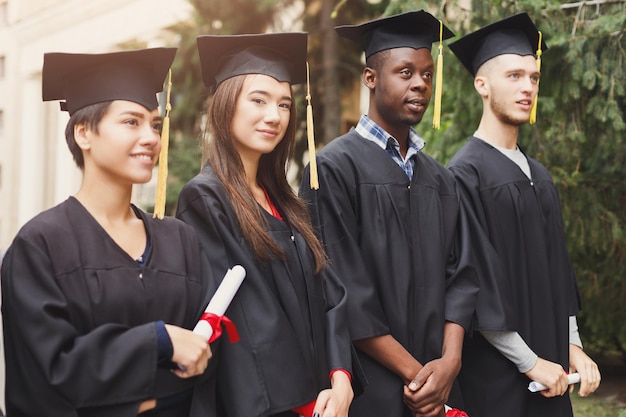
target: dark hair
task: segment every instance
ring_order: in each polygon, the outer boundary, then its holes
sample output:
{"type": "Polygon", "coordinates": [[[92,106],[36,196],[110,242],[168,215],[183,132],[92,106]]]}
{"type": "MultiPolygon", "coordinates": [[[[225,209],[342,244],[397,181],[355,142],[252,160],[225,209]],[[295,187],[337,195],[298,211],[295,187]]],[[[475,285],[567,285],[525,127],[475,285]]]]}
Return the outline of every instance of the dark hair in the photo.
{"type": "Polygon", "coordinates": [[[375,53],[370,56],[366,59],[366,66],[378,72],[380,71],[385,61],[389,58],[390,52],[389,48],[388,50],[383,50],[375,53]]]}
{"type": "Polygon", "coordinates": [[[65,132],[66,140],[69,149],[77,166],[82,170],[84,167],[84,159],[82,150],[77,144],[75,140],[74,131],[75,126],[80,125],[85,125],[98,134],[98,125],[99,123],[106,113],[112,101],[107,101],[86,106],[74,112],[71,116],[66,126],[65,132]]]}
{"type": "MultiPolygon", "coordinates": [[[[269,260],[275,257],[284,260],[284,254],[277,243],[265,230],[265,219],[247,184],[243,164],[236,149],[231,129],[231,122],[235,112],[237,100],[242,90],[244,82],[249,75],[240,75],[225,80],[218,86],[208,108],[207,127],[206,132],[211,135],[210,140],[205,140],[203,146],[203,156],[226,188],[244,236],[256,256],[261,260],[269,260]]],[[[318,273],[328,262],[322,246],[314,233],[309,214],[305,205],[295,194],[286,177],[286,166],[295,149],[296,113],[294,105],[291,110],[288,126],[283,138],[272,152],[261,156],[257,176],[259,183],[263,185],[286,219],[302,235],[313,254],[318,273]]]]}

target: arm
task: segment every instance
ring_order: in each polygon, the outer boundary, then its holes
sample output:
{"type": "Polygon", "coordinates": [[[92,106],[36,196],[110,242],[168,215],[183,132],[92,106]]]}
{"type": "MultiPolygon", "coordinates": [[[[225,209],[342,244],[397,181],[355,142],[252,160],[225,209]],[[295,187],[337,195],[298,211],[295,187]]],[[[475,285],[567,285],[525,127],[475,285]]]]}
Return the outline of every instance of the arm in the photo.
{"type": "Polygon", "coordinates": [[[54,268],[46,252],[32,241],[19,238],[15,241],[10,255],[4,259],[2,272],[3,312],[8,325],[5,329],[5,337],[8,333],[14,345],[24,347],[12,358],[7,358],[16,366],[55,391],[56,395],[63,395],[76,407],[95,402],[102,405],[119,404],[121,398],[127,399],[129,407],[148,397],[153,389],[157,362],[156,330],[154,321],[133,327],[114,323],[104,323],[86,332],[76,327],[71,315],[69,306],[72,301],[67,299],[53,275],[54,268]]]}
{"type": "Polygon", "coordinates": [[[400,377],[407,385],[418,373],[423,367],[391,334],[386,335],[357,340],[353,341],[354,345],[360,350],[367,354],[400,377]]]}
{"type": "Polygon", "coordinates": [[[518,368],[520,372],[525,374],[531,379],[539,382],[549,388],[540,393],[546,397],[560,396],[567,390],[568,384],[566,374],[561,365],[538,357],[525,342],[517,332],[507,331],[482,331],[483,337],[501,353],[515,364],[518,368]]]}

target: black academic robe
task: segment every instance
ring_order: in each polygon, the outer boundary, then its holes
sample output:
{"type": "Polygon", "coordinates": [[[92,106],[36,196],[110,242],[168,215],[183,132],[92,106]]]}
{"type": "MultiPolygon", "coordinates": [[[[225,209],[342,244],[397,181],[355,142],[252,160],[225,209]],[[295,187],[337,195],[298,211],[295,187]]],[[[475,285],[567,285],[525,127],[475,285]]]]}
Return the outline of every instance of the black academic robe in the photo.
{"type": "MultiPolygon", "coordinates": [[[[561,364],[565,370],[569,369],[569,336],[568,317],[576,314],[579,309],[579,298],[572,268],[566,245],[562,216],[558,194],[549,172],[536,160],[528,158],[531,174],[530,180],[516,164],[494,147],[473,136],[447,165],[455,175],[467,207],[479,221],[494,250],[493,263],[501,272],[496,281],[482,283],[478,301],[476,329],[517,331],[533,351],[540,357],[561,364]],[[503,326],[493,326],[493,317],[479,309],[481,305],[492,303],[494,299],[500,299],[502,305],[508,306],[503,326]]],[[[556,417],[573,415],[568,396],[547,399],[537,393],[530,393],[527,389],[529,379],[476,332],[473,337],[466,340],[460,381],[466,408],[470,415],[483,416],[556,417]]]]}
{"type": "Polygon", "coordinates": [[[320,274],[315,276],[313,257],[302,236],[285,221],[280,220],[265,212],[266,230],[285,253],[286,260],[258,261],[244,238],[226,189],[208,164],[198,175],[185,185],[179,196],[177,217],[194,227],[209,257],[215,275],[223,276],[227,269],[238,264],[246,269],[246,277],[226,313],[238,329],[240,341],[232,344],[223,336],[217,343],[220,357],[216,373],[218,417],[257,417],[273,415],[314,401],[321,390],[329,387],[329,371],[341,368],[352,372],[351,346],[347,326],[345,290],[329,267],[320,274]]]}
{"type": "MultiPolygon", "coordinates": [[[[333,265],[348,291],[351,338],[355,340],[390,334],[422,363],[441,357],[444,322],[448,320],[467,327],[472,317],[477,289],[475,273],[468,262],[470,255],[462,241],[467,238],[467,229],[453,178],[449,171],[421,151],[416,155],[413,180],[409,180],[404,171],[376,144],[364,139],[353,130],[332,141],[317,154],[320,190],[311,190],[309,186],[309,166],[305,170],[300,193],[310,204],[311,213],[333,265]]],[[[360,351],[359,356],[369,383],[362,396],[352,403],[350,415],[368,417],[397,417],[411,415],[402,400],[404,380],[360,351]]]]}
{"type": "Polygon", "coordinates": [[[158,366],[155,320],[192,329],[208,301],[208,274],[202,275],[199,244],[192,229],[178,220],[170,218],[158,220],[134,207],[135,212],[143,221],[151,241],[151,246],[143,269],[121,249],[78,201],[72,198],[36,216],[20,230],[7,252],[2,265],[2,305],[6,370],[6,415],[17,417],[136,416],[140,402],[149,398],[166,397],[190,389],[197,378],[179,379],[167,368],[158,366]]]}

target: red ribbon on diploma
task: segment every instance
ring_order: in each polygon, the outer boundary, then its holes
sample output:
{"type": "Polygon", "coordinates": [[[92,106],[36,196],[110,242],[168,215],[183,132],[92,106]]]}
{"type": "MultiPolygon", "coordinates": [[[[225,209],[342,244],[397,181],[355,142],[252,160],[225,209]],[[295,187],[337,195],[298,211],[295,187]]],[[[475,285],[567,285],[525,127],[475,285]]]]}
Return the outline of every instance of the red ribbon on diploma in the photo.
{"type": "Polygon", "coordinates": [[[455,408],[451,408],[453,409],[449,409],[446,413],[446,417],[468,417],[468,414],[465,412],[455,408]]]}
{"type": "Polygon", "coordinates": [[[222,323],[226,329],[230,343],[236,343],[240,338],[238,332],[234,323],[225,315],[219,316],[213,313],[204,312],[200,319],[207,322],[212,326],[213,332],[208,342],[211,343],[220,337],[222,333],[222,323]]]}

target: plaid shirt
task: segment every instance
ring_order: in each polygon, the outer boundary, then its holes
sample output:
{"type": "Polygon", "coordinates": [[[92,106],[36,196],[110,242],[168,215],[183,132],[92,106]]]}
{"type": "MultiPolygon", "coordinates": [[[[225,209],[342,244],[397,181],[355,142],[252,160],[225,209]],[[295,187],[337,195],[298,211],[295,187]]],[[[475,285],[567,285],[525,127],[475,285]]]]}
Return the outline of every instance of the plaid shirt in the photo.
{"type": "Polygon", "coordinates": [[[389,134],[367,116],[362,115],[355,129],[357,133],[365,139],[374,142],[384,150],[404,171],[409,179],[412,179],[414,167],[414,157],[425,145],[424,141],[412,127],[409,131],[408,148],[405,159],[400,152],[400,146],[396,138],[389,134]]]}

